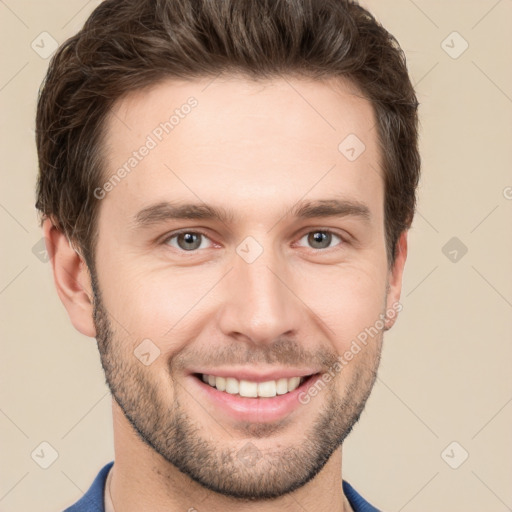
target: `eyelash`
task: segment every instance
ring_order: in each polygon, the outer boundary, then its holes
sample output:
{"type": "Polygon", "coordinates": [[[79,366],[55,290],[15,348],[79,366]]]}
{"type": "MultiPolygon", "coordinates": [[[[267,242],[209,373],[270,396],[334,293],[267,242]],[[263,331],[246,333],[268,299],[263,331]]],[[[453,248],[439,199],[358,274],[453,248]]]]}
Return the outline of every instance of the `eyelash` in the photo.
{"type": "MultiPolygon", "coordinates": [[[[186,229],[174,232],[167,236],[165,238],[162,242],[163,245],[169,245],[170,240],[178,237],[179,235],[187,233],[188,234],[192,234],[201,235],[206,238],[212,242],[209,237],[206,233],[200,230],[189,230],[186,229]]],[[[299,241],[306,236],[313,233],[324,233],[328,234],[333,235],[342,241],[336,245],[343,245],[349,242],[348,241],[347,238],[334,231],[330,229],[314,229],[304,233],[300,235],[299,241]]],[[[178,247],[172,247],[180,252],[185,253],[195,254],[204,249],[197,249],[186,251],[178,247]]],[[[316,252],[326,252],[332,249],[334,249],[338,246],[334,246],[321,249],[317,249],[309,247],[309,250],[316,252]]]]}

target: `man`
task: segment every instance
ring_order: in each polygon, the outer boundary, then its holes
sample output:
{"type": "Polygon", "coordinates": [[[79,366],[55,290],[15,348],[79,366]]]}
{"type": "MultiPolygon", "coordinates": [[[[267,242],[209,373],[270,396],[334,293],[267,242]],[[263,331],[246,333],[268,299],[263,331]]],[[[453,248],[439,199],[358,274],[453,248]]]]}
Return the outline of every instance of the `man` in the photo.
{"type": "Polygon", "coordinates": [[[363,8],[347,0],[106,0],[93,12],[82,30],[59,49],[51,64],[37,107],[37,140],[40,168],[37,203],[52,263],[57,291],[77,331],[96,339],[113,405],[115,460],[103,468],[87,493],[67,511],[167,512],[182,511],[377,511],[342,478],[342,443],[360,417],[377,375],[384,333],[396,320],[407,248],[407,233],[413,218],[420,163],[417,146],[417,101],[398,42],[363,8]]]}

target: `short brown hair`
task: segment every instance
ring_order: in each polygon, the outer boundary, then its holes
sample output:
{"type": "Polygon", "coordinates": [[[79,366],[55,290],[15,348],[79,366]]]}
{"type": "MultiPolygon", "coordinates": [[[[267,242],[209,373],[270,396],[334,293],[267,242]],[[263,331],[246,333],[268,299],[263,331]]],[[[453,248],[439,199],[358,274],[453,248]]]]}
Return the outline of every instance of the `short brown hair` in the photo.
{"type": "Polygon", "coordinates": [[[385,204],[385,229],[388,264],[394,263],[399,235],[411,226],[416,204],[416,193],[420,172],[418,141],[417,99],[407,71],[405,56],[396,39],[383,28],[367,10],[351,0],[104,0],[93,12],[80,32],[66,41],[53,57],[39,95],[36,124],[36,136],[39,164],[36,207],[77,245],[92,269],[94,262],[98,201],[93,192],[100,183],[103,175],[102,142],[105,120],[114,102],[126,94],[166,78],[191,79],[239,72],[248,78],[261,79],[292,75],[317,79],[341,77],[349,79],[372,104],[376,115],[384,178],[385,204]]]}

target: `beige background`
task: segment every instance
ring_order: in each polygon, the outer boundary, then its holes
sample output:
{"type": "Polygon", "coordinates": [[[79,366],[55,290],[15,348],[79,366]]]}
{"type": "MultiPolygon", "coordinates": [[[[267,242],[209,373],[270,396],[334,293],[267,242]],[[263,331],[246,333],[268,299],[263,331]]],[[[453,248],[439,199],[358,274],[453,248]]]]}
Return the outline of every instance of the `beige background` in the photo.
{"type": "MultiPolygon", "coordinates": [[[[364,2],[400,42],[405,51],[421,104],[423,173],[417,214],[410,235],[410,250],[402,295],[403,311],[395,329],[387,333],[379,378],[361,420],[345,444],[344,476],[362,495],[385,511],[430,511],[499,512],[512,509],[512,314],[512,236],[512,68],[512,0],[445,1],[439,0],[373,0],[364,2]],[[442,248],[455,236],[458,261],[452,262],[454,247],[442,248]],[[457,469],[451,469],[462,461],[465,449],[470,457],[457,469]],[[456,59],[466,40],[470,46],[456,59]],[[462,257],[461,244],[468,248],[462,257]]],[[[110,401],[94,341],[75,332],[55,292],[49,264],[38,259],[32,249],[41,239],[34,206],[34,187],[37,168],[33,129],[37,90],[49,63],[31,48],[31,42],[46,30],[59,44],[77,31],[98,2],[81,0],[0,0],[2,144],[0,211],[2,254],[0,273],[1,328],[0,407],[1,456],[0,481],[0,508],[1,512],[61,511],[85,493],[101,466],[114,458],[110,401]],[[48,469],[42,469],[31,456],[44,440],[58,452],[58,457],[48,469]]]]}

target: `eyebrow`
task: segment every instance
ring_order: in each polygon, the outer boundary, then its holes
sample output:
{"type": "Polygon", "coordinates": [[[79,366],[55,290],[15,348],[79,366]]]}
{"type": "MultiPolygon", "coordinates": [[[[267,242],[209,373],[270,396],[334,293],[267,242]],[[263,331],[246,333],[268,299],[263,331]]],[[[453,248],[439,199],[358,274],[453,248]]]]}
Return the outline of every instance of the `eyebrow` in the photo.
{"type": "MultiPolygon", "coordinates": [[[[215,206],[206,204],[182,203],[175,203],[164,201],[144,208],[137,213],[134,218],[134,228],[140,228],[147,227],[170,220],[205,220],[218,221],[225,224],[233,223],[235,216],[234,211],[220,206],[215,206]]],[[[333,217],[356,217],[368,223],[372,220],[369,206],[359,201],[340,199],[324,199],[326,200],[298,201],[285,216],[290,215],[297,219],[303,219],[333,217]]]]}

